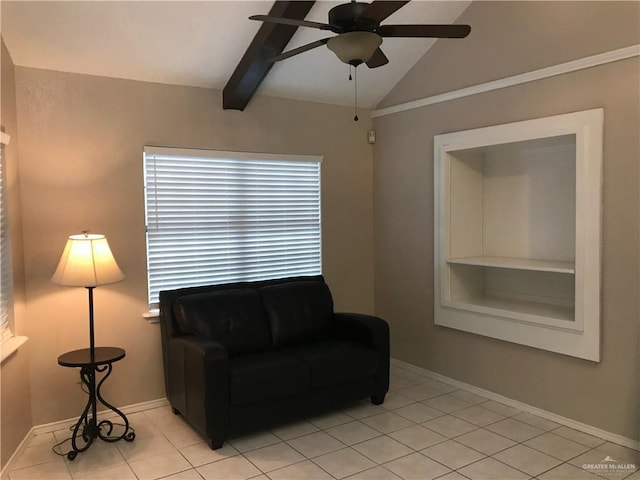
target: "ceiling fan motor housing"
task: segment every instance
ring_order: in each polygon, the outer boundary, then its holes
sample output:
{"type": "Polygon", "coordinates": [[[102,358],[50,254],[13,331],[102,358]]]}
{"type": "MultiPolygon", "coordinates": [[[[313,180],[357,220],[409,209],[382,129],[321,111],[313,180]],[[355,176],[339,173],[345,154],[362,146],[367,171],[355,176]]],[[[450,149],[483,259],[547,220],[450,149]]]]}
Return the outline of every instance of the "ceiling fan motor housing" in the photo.
{"type": "Polygon", "coordinates": [[[343,33],[353,31],[374,31],[379,25],[378,21],[361,16],[370,4],[365,2],[351,2],[333,7],[329,12],[329,24],[335,33],[343,33]]]}

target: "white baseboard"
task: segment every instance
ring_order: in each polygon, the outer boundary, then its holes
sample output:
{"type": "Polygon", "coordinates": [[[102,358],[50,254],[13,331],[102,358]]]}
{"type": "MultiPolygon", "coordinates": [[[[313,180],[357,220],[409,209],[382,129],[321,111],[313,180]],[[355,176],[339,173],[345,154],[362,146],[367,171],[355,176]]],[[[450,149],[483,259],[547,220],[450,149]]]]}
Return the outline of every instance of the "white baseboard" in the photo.
{"type": "MultiPolygon", "coordinates": [[[[0,478],[4,479],[6,473],[10,471],[10,468],[14,460],[28,445],[32,437],[46,433],[60,430],[68,427],[77,421],[78,417],[68,419],[54,422],[32,427],[11,456],[0,472],[0,478]]],[[[126,415],[142,411],[169,405],[168,399],[164,398],[135,404],[117,408],[126,415]]],[[[111,412],[111,410],[104,409],[97,412],[102,413],[111,412]]]]}
{"type": "Polygon", "coordinates": [[[603,439],[620,445],[640,451],[640,441],[632,439],[588,425],[566,417],[541,409],[481,388],[465,383],[396,359],[391,359],[391,364],[396,366],[425,376],[443,383],[475,393],[504,404],[535,415],[568,427],[603,439]]]}
{"type": "Polygon", "coordinates": [[[0,478],[3,480],[8,477],[5,475],[10,471],[10,467],[15,459],[23,450],[31,437],[34,429],[32,428],[23,439],[18,446],[9,459],[6,464],[2,465],[2,469],[0,471],[0,478]]]}
{"type": "MultiPolygon", "coordinates": [[[[169,405],[168,400],[165,398],[134,404],[122,407],[116,407],[126,415],[142,411],[169,405]]],[[[68,419],[59,421],[33,427],[29,434],[41,434],[49,432],[57,431],[74,424],[78,419],[78,417],[68,419]]],[[[98,414],[111,412],[111,410],[104,409],[97,412],[98,414]]]]}
{"type": "MultiPolygon", "coordinates": [[[[402,361],[391,358],[391,364],[452,386],[470,391],[504,404],[555,422],[582,432],[640,451],[640,442],[629,438],[594,427],[503,396],[499,394],[462,382],[402,361]]],[[[0,473],[0,477],[4,478],[14,460],[27,446],[33,436],[63,429],[77,422],[77,417],[64,420],[36,426],[29,431],[9,460],[3,467],[0,473]]],[[[169,405],[167,398],[162,398],[155,400],[139,403],[119,408],[125,415],[169,405]]],[[[102,410],[101,413],[110,410],[102,410]]]]}

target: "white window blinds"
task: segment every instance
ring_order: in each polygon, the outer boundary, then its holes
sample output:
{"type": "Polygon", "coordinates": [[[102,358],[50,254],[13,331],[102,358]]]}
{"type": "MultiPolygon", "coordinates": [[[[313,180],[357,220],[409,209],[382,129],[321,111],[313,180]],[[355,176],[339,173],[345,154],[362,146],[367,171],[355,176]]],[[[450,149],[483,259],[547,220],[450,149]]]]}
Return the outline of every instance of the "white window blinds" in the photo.
{"type": "MultiPolygon", "coordinates": [[[[13,293],[12,267],[10,241],[7,206],[7,193],[6,168],[4,154],[4,143],[0,144],[0,327],[5,327],[8,323],[11,313],[13,293]]],[[[3,341],[6,333],[10,333],[8,329],[2,328],[3,341]]]]}
{"type": "Polygon", "coordinates": [[[159,291],[183,287],[317,274],[321,274],[321,224],[320,173],[321,157],[281,156],[224,152],[144,147],[149,304],[157,304],[159,291]]]}

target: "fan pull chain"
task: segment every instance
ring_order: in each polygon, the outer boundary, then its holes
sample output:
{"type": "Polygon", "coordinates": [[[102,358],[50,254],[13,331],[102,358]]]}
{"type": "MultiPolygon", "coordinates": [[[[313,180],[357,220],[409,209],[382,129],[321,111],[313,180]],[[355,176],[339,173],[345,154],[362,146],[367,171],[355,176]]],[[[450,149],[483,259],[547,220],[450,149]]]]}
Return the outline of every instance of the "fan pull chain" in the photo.
{"type": "Polygon", "coordinates": [[[349,81],[351,81],[355,79],[354,84],[355,110],[354,121],[358,122],[359,118],[357,112],[358,107],[357,106],[357,66],[354,67],[352,64],[349,64],[349,81]],[[354,73],[352,77],[352,69],[354,73]]]}
{"type": "Polygon", "coordinates": [[[357,99],[357,66],[354,71],[354,94],[355,102],[354,100],[355,108],[355,112],[354,121],[358,121],[359,119],[357,113],[358,108],[357,99]]]}

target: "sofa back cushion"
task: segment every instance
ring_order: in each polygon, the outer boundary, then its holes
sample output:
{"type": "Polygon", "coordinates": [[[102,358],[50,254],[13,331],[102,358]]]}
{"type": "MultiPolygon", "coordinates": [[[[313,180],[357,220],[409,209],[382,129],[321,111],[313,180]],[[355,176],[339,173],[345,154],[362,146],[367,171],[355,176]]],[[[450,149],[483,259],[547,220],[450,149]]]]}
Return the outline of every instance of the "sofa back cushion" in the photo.
{"type": "Polygon", "coordinates": [[[270,326],[274,348],[281,348],[302,343],[312,342],[328,338],[333,332],[333,303],[329,287],[322,281],[301,281],[264,287],[260,291],[270,326]]]}
{"type": "Polygon", "coordinates": [[[236,289],[210,292],[190,295],[178,298],[173,305],[175,319],[182,333],[198,335],[220,343],[226,348],[230,355],[249,353],[271,350],[271,337],[264,309],[258,291],[254,289],[236,289]]]}

